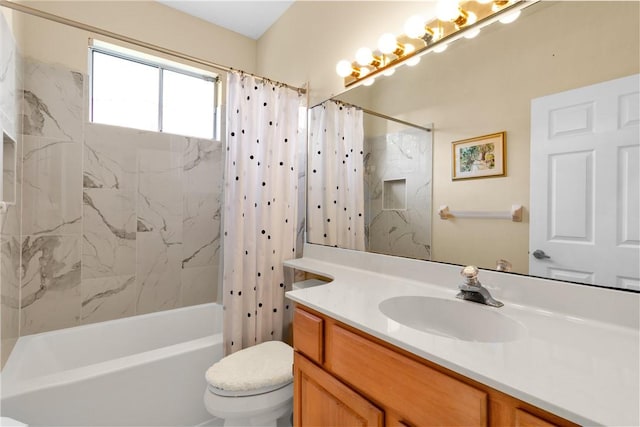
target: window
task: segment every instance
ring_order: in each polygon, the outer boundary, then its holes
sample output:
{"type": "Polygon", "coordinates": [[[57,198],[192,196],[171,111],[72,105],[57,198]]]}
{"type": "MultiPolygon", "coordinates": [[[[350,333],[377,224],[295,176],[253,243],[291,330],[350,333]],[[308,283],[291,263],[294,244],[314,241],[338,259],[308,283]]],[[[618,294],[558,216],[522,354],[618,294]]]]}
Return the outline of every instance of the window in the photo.
{"type": "Polygon", "coordinates": [[[212,73],[168,61],[148,55],[93,40],[90,50],[91,72],[91,122],[211,139],[217,136],[217,95],[218,77],[212,73]]]}

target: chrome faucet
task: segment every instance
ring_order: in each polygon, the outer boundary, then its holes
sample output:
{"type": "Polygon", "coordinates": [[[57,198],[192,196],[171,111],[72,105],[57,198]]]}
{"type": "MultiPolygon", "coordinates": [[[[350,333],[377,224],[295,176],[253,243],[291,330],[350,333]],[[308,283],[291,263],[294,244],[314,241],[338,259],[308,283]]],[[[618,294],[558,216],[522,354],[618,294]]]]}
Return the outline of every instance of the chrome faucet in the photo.
{"type": "Polygon", "coordinates": [[[495,307],[503,307],[503,303],[494,299],[486,288],[482,286],[477,277],[479,272],[478,268],[475,266],[467,266],[462,269],[460,274],[464,277],[465,281],[459,285],[460,292],[456,296],[456,297],[464,300],[471,301],[495,307]]]}

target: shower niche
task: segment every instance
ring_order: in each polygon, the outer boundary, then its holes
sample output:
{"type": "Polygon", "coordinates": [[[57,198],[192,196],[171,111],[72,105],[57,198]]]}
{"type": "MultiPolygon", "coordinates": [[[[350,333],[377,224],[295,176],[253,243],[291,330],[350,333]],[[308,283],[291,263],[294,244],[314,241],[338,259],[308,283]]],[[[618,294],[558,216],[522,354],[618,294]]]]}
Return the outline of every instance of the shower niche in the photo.
{"type": "Polygon", "coordinates": [[[407,200],[406,179],[401,179],[383,180],[383,184],[382,188],[383,192],[382,196],[383,200],[383,210],[401,210],[403,211],[407,209],[407,200]]]}

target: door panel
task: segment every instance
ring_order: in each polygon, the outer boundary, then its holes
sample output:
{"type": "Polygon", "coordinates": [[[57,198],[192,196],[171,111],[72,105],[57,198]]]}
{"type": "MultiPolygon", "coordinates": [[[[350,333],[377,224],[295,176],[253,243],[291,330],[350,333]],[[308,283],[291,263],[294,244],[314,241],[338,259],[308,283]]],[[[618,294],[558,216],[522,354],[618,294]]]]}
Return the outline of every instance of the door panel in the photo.
{"type": "Polygon", "coordinates": [[[640,134],[640,74],[626,77],[532,100],[531,119],[531,156],[530,275],[640,290],[640,134]],[[537,258],[532,255],[537,250],[543,251],[550,258],[537,258]]]}

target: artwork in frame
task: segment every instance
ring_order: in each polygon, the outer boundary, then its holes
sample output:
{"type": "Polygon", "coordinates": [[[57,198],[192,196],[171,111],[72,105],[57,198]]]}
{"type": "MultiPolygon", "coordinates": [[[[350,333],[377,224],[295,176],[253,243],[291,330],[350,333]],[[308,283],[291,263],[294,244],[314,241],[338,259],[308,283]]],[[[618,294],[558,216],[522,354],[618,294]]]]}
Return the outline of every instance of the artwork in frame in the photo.
{"type": "Polygon", "coordinates": [[[452,142],[452,179],[455,180],[490,177],[504,176],[506,174],[505,161],[505,148],[506,132],[502,132],[491,134],[458,141],[452,142]]]}

